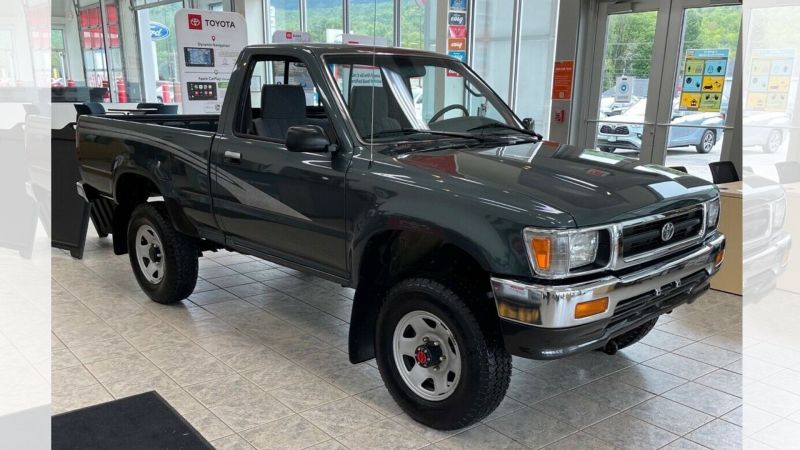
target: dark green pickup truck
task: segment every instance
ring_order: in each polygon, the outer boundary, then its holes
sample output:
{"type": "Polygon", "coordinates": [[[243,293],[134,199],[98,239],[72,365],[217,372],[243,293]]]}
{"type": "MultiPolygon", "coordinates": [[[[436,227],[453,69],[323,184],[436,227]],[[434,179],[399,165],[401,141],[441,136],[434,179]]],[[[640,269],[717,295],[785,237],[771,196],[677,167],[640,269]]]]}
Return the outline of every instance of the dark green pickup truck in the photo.
{"type": "Polygon", "coordinates": [[[610,354],[639,340],[653,328],[658,317],[703,294],[723,260],[724,238],[717,230],[719,196],[716,187],[684,173],[611,154],[543,141],[527,120],[520,120],[469,67],[450,57],[419,51],[310,44],[249,46],[240,55],[219,115],[81,116],[78,123],[78,148],[83,180],[77,189],[89,201],[102,196],[115,202],[112,232],[115,253],[128,253],[140,286],[155,302],[172,303],[188,297],[195,287],[200,252],[223,247],[266,259],[355,288],[349,344],[352,363],[375,358],[388,390],[411,417],[436,429],[460,428],[482,419],[499,405],[509,384],[512,356],[551,360],[598,348],[610,354]]]}

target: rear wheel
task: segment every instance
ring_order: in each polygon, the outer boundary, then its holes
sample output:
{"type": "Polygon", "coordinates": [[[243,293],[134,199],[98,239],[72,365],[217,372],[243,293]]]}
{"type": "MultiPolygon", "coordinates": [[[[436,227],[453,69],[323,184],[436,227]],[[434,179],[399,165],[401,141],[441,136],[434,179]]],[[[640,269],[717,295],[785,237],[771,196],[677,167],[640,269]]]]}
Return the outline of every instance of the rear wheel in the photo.
{"type": "Polygon", "coordinates": [[[415,420],[436,429],[458,429],[477,422],[493,411],[504,397],[510,381],[511,359],[504,346],[498,331],[489,326],[482,327],[469,305],[473,300],[482,301],[481,296],[458,292],[437,280],[425,278],[412,278],[396,284],[390,291],[379,313],[375,338],[376,360],[386,386],[397,403],[415,420]]]}
{"type": "Polygon", "coordinates": [[[153,301],[165,304],[177,302],[189,296],[195,288],[198,272],[197,250],[192,240],[176,231],[170,222],[165,206],[160,203],[146,203],[136,207],[132,213],[128,229],[128,251],[132,267],[138,283],[142,289],[153,301]]]}
{"type": "Polygon", "coordinates": [[[716,143],[716,133],[712,130],[705,130],[702,135],[699,143],[695,146],[698,153],[705,154],[709,153],[713,148],[716,143]]]}

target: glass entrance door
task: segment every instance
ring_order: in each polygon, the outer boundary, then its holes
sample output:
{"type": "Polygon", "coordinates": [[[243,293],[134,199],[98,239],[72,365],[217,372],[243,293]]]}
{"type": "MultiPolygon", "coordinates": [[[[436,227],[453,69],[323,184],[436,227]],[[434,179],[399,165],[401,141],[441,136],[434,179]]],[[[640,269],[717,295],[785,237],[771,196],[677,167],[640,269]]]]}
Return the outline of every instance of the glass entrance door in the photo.
{"type": "Polygon", "coordinates": [[[732,158],[730,148],[724,142],[738,118],[728,110],[733,96],[739,97],[740,87],[735,87],[734,80],[740,76],[736,68],[742,12],[740,4],[721,5],[716,1],[712,7],[708,0],[674,0],[672,8],[670,23],[676,25],[669,27],[680,33],[680,38],[669,39],[666,54],[670,61],[665,66],[663,78],[665,82],[658,114],[654,158],[655,162],[665,161],[665,165],[684,168],[691,174],[712,181],[709,163],[732,158]],[[668,79],[674,83],[671,87],[666,85],[668,79]]]}
{"type": "Polygon", "coordinates": [[[741,6],[739,0],[731,0],[728,5],[718,0],[646,0],[638,2],[603,3],[599,5],[594,54],[590,63],[592,76],[589,109],[578,137],[584,146],[660,164],[679,167],[696,176],[711,179],[708,163],[728,158],[731,152],[724,147],[725,132],[732,128],[736,118],[727,111],[731,98],[739,95],[732,82],[739,77],[735,63],[741,20],[741,6]]]}
{"type": "Polygon", "coordinates": [[[600,3],[592,73],[593,75],[590,102],[590,111],[586,124],[585,146],[603,151],[646,160],[651,157],[657,96],[648,102],[650,92],[657,92],[660,73],[660,68],[657,62],[660,54],[657,35],[659,18],[663,14],[664,1],[655,0],[629,3],[600,3]]]}

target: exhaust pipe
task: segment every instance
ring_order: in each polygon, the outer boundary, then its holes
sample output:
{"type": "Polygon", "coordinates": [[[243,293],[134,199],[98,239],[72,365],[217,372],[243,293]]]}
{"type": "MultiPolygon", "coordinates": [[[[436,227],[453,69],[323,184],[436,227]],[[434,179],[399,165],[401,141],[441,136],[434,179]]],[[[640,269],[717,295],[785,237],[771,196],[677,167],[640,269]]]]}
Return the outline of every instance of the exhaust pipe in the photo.
{"type": "Polygon", "coordinates": [[[608,355],[615,355],[617,352],[619,348],[617,342],[618,341],[611,339],[613,340],[608,341],[607,344],[603,347],[602,351],[608,355]]]}

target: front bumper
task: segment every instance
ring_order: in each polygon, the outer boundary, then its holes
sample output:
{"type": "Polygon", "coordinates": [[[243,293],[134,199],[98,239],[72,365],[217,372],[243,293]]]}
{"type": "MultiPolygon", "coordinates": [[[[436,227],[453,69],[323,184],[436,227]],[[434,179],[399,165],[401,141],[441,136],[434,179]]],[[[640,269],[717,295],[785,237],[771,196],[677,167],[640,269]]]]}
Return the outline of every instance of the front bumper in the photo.
{"type": "Polygon", "coordinates": [[[782,231],[778,236],[771,239],[768,245],[761,248],[745,252],[743,260],[743,294],[757,298],[774,289],[777,283],[777,279],[785,270],[788,264],[792,241],[791,236],[782,231]]]}
{"type": "Polygon", "coordinates": [[[606,134],[600,133],[597,137],[597,145],[622,149],[627,149],[638,150],[641,148],[642,140],[634,135],[622,135],[606,134]]]}
{"type": "Polygon", "coordinates": [[[501,325],[507,349],[514,355],[536,359],[556,359],[586,350],[603,347],[610,340],[684,303],[693,301],[709,288],[710,279],[719,269],[720,265],[715,262],[716,255],[724,249],[725,237],[717,232],[699,248],[626,275],[610,276],[595,280],[568,285],[540,285],[493,277],[491,281],[496,304],[504,303],[504,309],[525,309],[528,323],[501,317],[501,325]],[[608,297],[608,307],[605,312],[581,319],[574,318],[575,308],[578,303],[608,297]]]}

